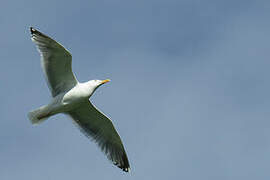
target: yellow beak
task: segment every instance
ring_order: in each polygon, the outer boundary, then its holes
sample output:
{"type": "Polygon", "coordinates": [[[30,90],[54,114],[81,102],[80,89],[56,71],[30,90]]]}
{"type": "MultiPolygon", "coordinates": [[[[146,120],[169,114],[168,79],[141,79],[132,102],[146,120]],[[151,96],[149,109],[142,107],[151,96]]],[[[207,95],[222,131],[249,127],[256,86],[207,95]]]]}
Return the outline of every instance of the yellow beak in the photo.
{"type": "Polygon", "coordinates": [[[105,79],[107,80],[102,80],[101,84],[106,84],[104,83],[110,82],[110,79],[105,79]]]}

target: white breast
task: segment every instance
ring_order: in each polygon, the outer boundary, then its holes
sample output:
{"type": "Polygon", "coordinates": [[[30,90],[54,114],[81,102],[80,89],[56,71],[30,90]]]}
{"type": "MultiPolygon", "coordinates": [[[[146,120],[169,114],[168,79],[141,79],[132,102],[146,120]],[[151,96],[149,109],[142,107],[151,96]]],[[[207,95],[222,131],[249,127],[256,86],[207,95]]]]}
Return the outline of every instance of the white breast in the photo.
{"type": "Polygon", "coordinates": [[[62,101],[64,105],[71,104],[76,104],[86,99],[89,99],[92,93],[90,93],[94,90],[92,90],[84,83],[78,83],[77,85],[65,94],[62,101]]]}

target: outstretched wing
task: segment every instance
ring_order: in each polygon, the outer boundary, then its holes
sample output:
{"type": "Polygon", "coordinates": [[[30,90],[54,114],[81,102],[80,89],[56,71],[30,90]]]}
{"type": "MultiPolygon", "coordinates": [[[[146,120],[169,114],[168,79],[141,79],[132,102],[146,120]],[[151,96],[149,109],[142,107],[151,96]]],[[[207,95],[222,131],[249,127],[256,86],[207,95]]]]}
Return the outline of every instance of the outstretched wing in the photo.
{"type": "Polygon", "coordinates": [[[88,100],[76,109],[66,113],[71,116],[71,117],[85,135],[93,139],[112,162],[124,171],[128,172],[130,169],[128,159],[121,140],[110,119],[108,118],[102,113],[93,105],[88,100]]]}
{"type": "Polygon", "coordinates": [[[70,53],[61,45],[54,40],[35,29],[31,27],[30,26],[30,31],[32,36],[31,38],[34,43],[36,44],[39,51],[41,55],[41,62],[47,83],[51,91],[53,97],[57,95],[62,92],[68,91],[69,90],[77,84],[77,81],[72,71],[71,63],[72,61],[72,57],[70,53]]]}

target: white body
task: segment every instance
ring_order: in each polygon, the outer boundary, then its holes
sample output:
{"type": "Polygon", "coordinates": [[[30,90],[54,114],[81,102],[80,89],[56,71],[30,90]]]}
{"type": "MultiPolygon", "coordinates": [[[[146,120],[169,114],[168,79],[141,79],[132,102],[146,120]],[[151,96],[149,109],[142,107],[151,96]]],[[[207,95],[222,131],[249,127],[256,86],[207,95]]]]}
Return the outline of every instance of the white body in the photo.
{"type": "Polygon", "coordinates": [[[75,87],[66,92],[61,93],[56,96],[52,98],[51,102],[47,105],[43,106],[40,108],[31,112],[28,114],[29,118],[33,124],[38,124],[45,120],[51,116],[60,113],[65,113],[78,107],[79,105],[85,101],[89,101],[88,100],[94,92],[96,88],[96,83],[98,86],[99,80],[93,80],[85,83],[77,83],[75,87]]]}

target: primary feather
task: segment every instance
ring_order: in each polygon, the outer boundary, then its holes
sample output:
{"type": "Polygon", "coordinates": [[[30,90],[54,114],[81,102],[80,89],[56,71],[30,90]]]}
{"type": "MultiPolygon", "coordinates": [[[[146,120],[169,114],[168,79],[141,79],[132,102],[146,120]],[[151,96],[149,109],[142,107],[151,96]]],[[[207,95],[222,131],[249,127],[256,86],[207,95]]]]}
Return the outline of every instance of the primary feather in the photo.
{"type": "Polygon", "coordinates": [[[74,87],[78,82],[72,71],[72,65],[71,67],[72,58],[71,54],[61,45],[54,40],[31,27],[30,29],[32,37],[31,36],[32,41],[36,44],[39,51],[41,55],[41,62],[47,83],[51,91],[53,97],[74,87]]]}

